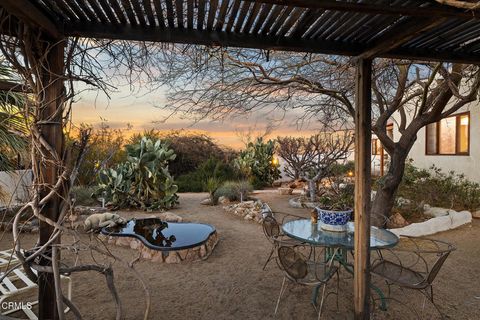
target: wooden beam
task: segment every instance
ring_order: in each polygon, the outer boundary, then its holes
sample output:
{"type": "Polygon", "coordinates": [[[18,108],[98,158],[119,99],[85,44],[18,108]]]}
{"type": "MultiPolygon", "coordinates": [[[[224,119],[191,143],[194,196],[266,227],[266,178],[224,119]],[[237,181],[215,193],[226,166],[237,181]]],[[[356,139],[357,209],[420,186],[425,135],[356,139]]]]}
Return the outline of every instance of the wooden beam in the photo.
{"type": "Polygon", "coordinates": [[[418,36],[422,33],[426,32],[442,24],[448,20],[445,18],[440,18],[438,19],[431,19],[424,21],[417,21],[417,19],[409,19],[406,21],[399,23],[390,30],[374,41],[374,44],[367,50],[358,56],[358,58],[365,59],[373,58],[383,53],[391,51],[396,48],[400,47],[401,45],[418,36]]]}
{"type": "MultiPolygon", "coordinates": [[[[278,37],[254,34],[239,34],[230,32],[186,29],[150,27],[144,28],[137,26],[90,23],[80,23],[65,26],[65,36],[77,36],[89,38],[100,38],[116,40],[148,41],[153,42],[164,42],[216,46],[254,48],[270,50],[278,50],[354,56],[358,56],[368,49],[365,45],[351,44],[328,40],[305,39],[278,37]]],[[[475,54],[459,51],[439,51],[398,48],[391,51],[379,54],[379,57],[417,60],[422,61],[437,61],[454,62],[470,64],[479,64],[480,58],[480,53],[475,54]]]]}
{"type": "Polygon", "coordinates": [[[11,82],[2,80],[0,80],[0,91],[14,92],[25,93],[31,93],[32,91],[28,88],[25,87],[21,84],[11,82]]]}
{"type": "MultiPolygon", "coordinates": [[[[48,67],[43,69],[42,80],[44,88],[37,100],[43,102],[39,120],[43,120],[41,125],[39,125],[39,130],[42,136],[55,152],[58,158],[61,159],[63,154],[63,147],[62,112],[58,112],[59,108],[62,108],[65,98],[65,94],[63,81],[64,69],[64,53],[66,40],[62,41],[49,41],[50,46],[49,51],[45,53],[48,67]]],[[[44,272],[39,272],[38,277],[38,283],[39,319],[58,319],[55,290],[54,285],[54,278],[52,273],[44,272]]],[[[33,173],[36,178],[35,184],[39,186],[42,198],[52,190],[58,179],[61,166],[48,151],[45,151],[46,157],[45,161],[38,172],[33,173]]],[[[60,208],[61,197],[60,192],[51,198],[41,210],[42,215],[54,221],[58,220],[60,208]]],[[[43,245],[49,240],[55,228],[47,223],[40,221],[39,230],[39,238],[38,245],[43,245]]],[[[47,256],[51,254],[51,249],[47,248],[46,253],[47,257],[40,259],[40,265],[51,266],[51,259],[47,256]]],[[[57,239],[55,243],[59,243],[61,239],[57,239]]]]}
{"type": "Polygon", "coordinates": [[[33,4],[27,0],[2,0],[1,6],[3,7],[10,13],[26,23],[34,26],[39,27],[43,30],[50,36],[54,38],[58,38],[62,36],[58,26],[48,17],[33,4]]]}
{"type": "Polygon", "coordinates": [[[370,250],[370,221],[371,201],[370,197],[371,193],[371,84],[372,60],[368,59],[360,59],[357,61],[356,84],[355,138],[355,193],[354,226],[355,230],[354,237],[354,301],[355,320],[369,319],[370,250]]]}
{"type": "Polygon", "coordinates": [[[244,1],[256,2],[260,2],[279,5],[299,7],[337,11],[368,14],[375,15],[387,15],[408,16],[425,18],[428,17],[444,17],[464,19],[480,19],[480,9],[468,11],[434,4],[427,6],[419,7],[418,5],[412,6],[405,6],[356,2],[324,0],[320,1],[316,0],[246,0],[244,1]]]}
{"type": "Polygon", "coordinates": [[[179,43],[218,46],[224,46],[280,50],[303,52],[321,52],[333,54],[350,55],[353,53],[359,54],[363,48],[355,50],[348,46],[341,43],[306,40],[290,39],[277,37],[259,36],[248,34],[218,31],[198,30],[170,28],[146,28],[128,26],[108,25],[90,23],[86,24],[71,25],[66,28],[68,36],[80,36],[90,38],[101,38],[121,40],[129,40],[179,43]]]}

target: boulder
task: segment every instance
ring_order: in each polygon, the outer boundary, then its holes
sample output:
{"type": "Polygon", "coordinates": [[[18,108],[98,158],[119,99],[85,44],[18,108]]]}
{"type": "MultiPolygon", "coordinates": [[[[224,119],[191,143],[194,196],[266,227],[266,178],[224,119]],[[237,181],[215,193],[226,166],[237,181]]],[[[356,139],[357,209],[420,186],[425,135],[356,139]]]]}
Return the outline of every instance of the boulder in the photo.
{"type": "Polygon", "coordinates": [[[82,206],[78,205],[74,207],[74,213],[78,215],[89,215],[97,213],[102,213],[107,212],[107,208],[101,207],[94,207],[82,206]]]}
{"type": "Polygon", "coordinates": [[[282,181],[274,181],[272,184],[273,187],[280,187],[282,185],[282,181]]]}
{"type": "Polygon", "coordinates": [[[398,212],[393,215],[390,218],[387,224],[387,227],[390,228],[401,228],[406,226],[410,223],[398,212]]]}
{"type": "MultiPolygon", "coordinates": [[[[436,207],[431,207],[429,206],[424,212],[424,214],[429,215],[435,217],[440,217],[449,215],[450,211],[455,211],[453,210],[444,208],[436,207]]],[[[425,209],[425,206],[424,207],[425,209]]]]}
{"type": "Polygon", "coordinates": [[[159,214],[158,217],[160,219],[163,221],[170,222],[183,222],[183,218],[182,217],[175,214],[167,211],[159,214]]]}
{"type": "Polygon", "coordinates": [[[478,219],[480,219],[480,210],[479,210],[472,212],[472,217],[478,219]]]}
{"type": "Polygon", "coordinates": [[[218,198],[218,202],[223,205],[229,204],[230,202],[230,201],[227,197],[223,196],[222,196],[218,198]]]}
{"type": "Polygon", "coordinates": [[[200,204],[205,205],[212,205],[212,202],[210,198],[209,198],[202,200],[200,203],[200,204]]]}
{"type": "Polygon", "coordinates": [[[279,194],[282,195],[291,195],[293,191],[293,189],[291,188],[279,188],[277,189],[279,194]]]}
{"type": "Polygon", "coordinates": [[[176,252],[172,251],[171,250],[165,260],[166,263],[180,263],[181,261],[181,260],[177,254],[176,252]]]}

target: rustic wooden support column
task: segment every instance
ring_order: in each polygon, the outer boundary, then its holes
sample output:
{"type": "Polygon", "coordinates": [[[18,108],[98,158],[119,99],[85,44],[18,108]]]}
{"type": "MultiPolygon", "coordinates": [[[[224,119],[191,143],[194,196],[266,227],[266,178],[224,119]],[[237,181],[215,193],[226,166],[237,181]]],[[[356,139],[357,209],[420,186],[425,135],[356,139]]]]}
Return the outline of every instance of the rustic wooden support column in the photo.
{"type": "Polygon", "coordinates": [[[356,82],[356,101],[355,124],[355,214],[354,252],[355,256],[354,267],[354,308],[356,320],[369,318],[369,314],[370,252],[370,214],[371,202],[370,198],[371,188],[371,79],[372,59],[360,59],[357,61],[356,82]]]}
{"type": "MultiPolygon", "coordinates": [[[[64,68],[64,57],[65,41],[50,41],[47,49],[46,63],[42,78],[43,90],[40,94],[41,108],[40,121],[39,128],[42,135],[48,144],[50,144],[60,159],[62,158],[63,148],[62,113],[57,112],[63,105],[65,92],[63,80],[64,68]]],[[[38,298],[39,304],[39,319],[58,319],[58,314],[56,304],[56,299],[53,274],[49,273],[39,272],[38,282],[39,288],[38,298]]],[[[41,188],[40,193],[44,195],[49,192],[58,179],[60,167],[58,163],[49,157],[41,165],[40,171],[36,183],[41,182],[44,184],[41,188]]],[[[41,210],[41,213],[56,222],[59,216],[60,196],[53,196],[41,210]]],[[[46,223],[40,221],[39,245],[46,243],[54,231],[53,227],[46,223]]],[[[47,259],[42,259],[39,264],[46,265],[51,265],[51,261],[47,259]]],[[[48,249],[48,254],[51,255],[51,249],[48,249]]]]}

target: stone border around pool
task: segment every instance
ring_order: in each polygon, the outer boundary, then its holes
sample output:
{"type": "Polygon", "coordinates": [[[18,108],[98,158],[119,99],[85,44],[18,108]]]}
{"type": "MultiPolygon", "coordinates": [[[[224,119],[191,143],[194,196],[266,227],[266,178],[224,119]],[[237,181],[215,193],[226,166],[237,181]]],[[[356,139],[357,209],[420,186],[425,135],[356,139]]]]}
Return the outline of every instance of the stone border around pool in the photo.
{"type": "Polygon", "coordinates": [[[123,237],[99,235],[100,238],[105,240],[109,244],[113,244],[122,247],[127,247],[139,251],[142,259],[149,260],[153,262],[165,263],[174,264],[172,263],[192,262],[206,260],[212,253],[219,240],[217,231],[214,231],[203,244],[188,249],[164,251],[151,249],[146,246],[139,239],[132,237],[123,237]]]}

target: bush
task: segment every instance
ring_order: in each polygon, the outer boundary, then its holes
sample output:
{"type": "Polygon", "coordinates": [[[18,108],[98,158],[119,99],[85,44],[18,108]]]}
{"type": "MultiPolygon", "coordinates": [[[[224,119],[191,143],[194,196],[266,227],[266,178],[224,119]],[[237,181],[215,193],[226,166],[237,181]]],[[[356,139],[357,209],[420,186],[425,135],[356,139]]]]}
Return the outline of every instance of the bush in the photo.
{"type": "Polygon", "coordinates": [[[456,210],[476,210],[480,208],[480,184],[467,180],[464,174],[458,174],[453,171],[445,173],[438,167],[433,166],[428,170],[416,168],[412,163],[407,163],[405,169],[404,176],[398,190],[397,195],[403,198],[411,200],[414,206],[421,207],[426,203],[433,206],[439,207],[450,208],[456,210]]]}
{"type": "MultiPolygon", "coordinates": [[[[76,184],[84,186],[93,186],[97,184],[96,178],[100,170],[115,166],[126,160],[126,153],[123,148],[124,142],[124,133],[122,129],[111,129],[106,123],[102,123],[99,129],[92,130],[89,143],[85,153],[83,161],[80,166],[76,184]]],[[[68,149],[75,139],[71,137],[66,137],[66,145],[68,149]]],[[[75,154],[71,159],[76,159],[77,155],[75,154]]]]}
{"type": "Polygon", "coordinates": [[[197,171],[189,173],[180,176],[175,179],[175,183],[178,185],[179,191],[180,192],[203,192],[204,190],[204,185],[203,176],[197,171]]]}
{"type": "Polygon", "coordinates": [[[71,190],[71,198],[75,200],[75,204],[78,205],[89,206],[93,206],[98,205],[98,201],[95,196],[92,195],[97,192],[98,188],[99,187],[93,186],[74,186],[71,190]]]}
{"type": "Polygon", "coordinates": [[[210,158],[203,163],[193,172],[182,175],[175,179],[175,181],[179,187],[179,192],[208,192],[206,185],[208,179],[213,177],[219,180],[220,184],[228,180],[238,179],[239,174],[232,165],[215,158],[210,158]]]}
{"type": "Polygon", "coordinates": [[[222,162],[227,163],[236,156],[236,153],[230,149],[217,144],[215,140],[209,136],[201,133],[180,131],[172,131],[165,133],[154,130],[146,131],[141,135],[135,135],[130,138],[130,143],[138,143],[143,135],[153,140],[161,139],[162,141],[166,141],[175,152],[177,156],[169,165],[169,170],[173,176],[178,177],[197,170],[200,166],[212,158],[222,162]]]}
{"type": "Polygon", "coordinates": [[[333,176],[342,177],[346,176],[349,172],[354,172],[355,170],[355,163],[352,161],[346,161],[348,162],[342,164],[340,163],[336,163],[332,164],[330,170],[330,174],[333,176]]]}
{"type": "Polygon", "coordinates": [[[249,182],[245,180],[239,181],[227,181],[223,183],[221,187],[216,190],[215,194],[215,198],[218,200],[221,196],[225,197],[231,201],[238,201],[247,199],[249,193],[253,191],[253,186],[249,182]]]}

